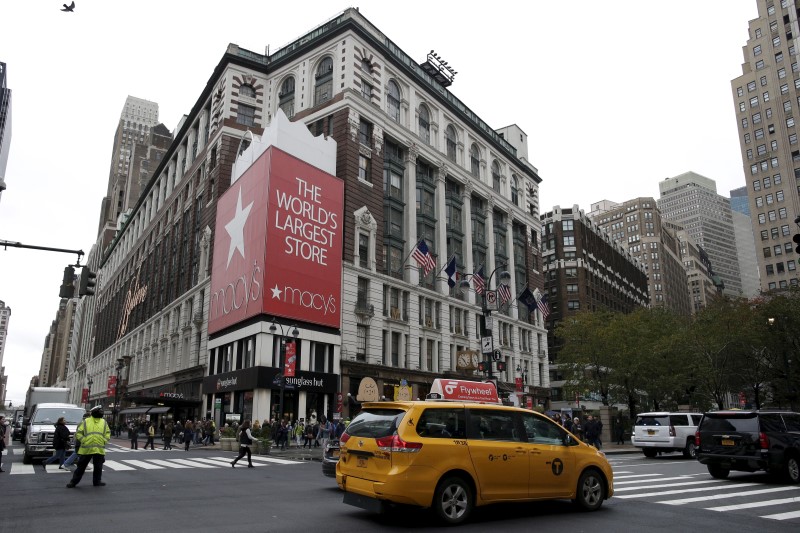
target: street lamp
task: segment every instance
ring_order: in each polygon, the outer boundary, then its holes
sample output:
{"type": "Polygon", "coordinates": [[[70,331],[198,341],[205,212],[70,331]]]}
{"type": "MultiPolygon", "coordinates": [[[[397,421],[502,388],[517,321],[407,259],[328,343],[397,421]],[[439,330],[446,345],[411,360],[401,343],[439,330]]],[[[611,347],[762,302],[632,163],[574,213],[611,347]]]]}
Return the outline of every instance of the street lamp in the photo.
{"type": "MultiPolygon", "coordinates": [[[[278,422],[283,421],[285,384],[285,346],[285,333],[282,324],[278,323],[281,332],[280,343],[280,359],[279,363],[280,373],[280,387],[278,422]]],[[[295,341],[299,335],[299,331],[295,325],[293,324],[291,334],[295,341]]],[[[274,335],[278,329],[274,320],[269,328],[270,332],[274,335]]]]}
{"type": "MultiPolygon", "coordinates": [[[[494,353],[493,334],[493,326],[491,318],[491,311],[487,306],[487,297],[484,295],[482,302],[483,325],[481,333],[482,341],[482,353],[485,355],[488,349],[490,357],[487,367],[487,373],[489,378],[493,377],[492,372],[493,366],[492,361],[494,353]],[[489,341],[488,346],[483,343],[483,338],[488,337],[489,341]]],[[[502,285],[506,287],[510,285],[511,276],[509,272],[505,270],[500,270],[507,265],[503,264],[495,268],[488,277],[485,284],[486,292],[491,286],[491,281],[495,274],[500,271],[498,278],[498,285],[502,285]]],[[[470,289],[470,282],[467,278],[473,278],[477,275],[474,273],[466,276],[460,283],[460,289],[462,292],[470,289]]]]}
{"type": "Polygon", "coordinates": [[[115,390],[114,403],[113,417],[112,419],[114,424],[117,429],[117,435],[119,435],[118,424],[119,407],[118,406],[119,399],[120,379],[121,372],[124,368],[124,363],[122,358],[117,359],[116,372],[115,390]]]}
{"type": "Polygon", "coordinates": [[[91,403],[90,397],[91,393],[91,389],[93,382],[93,381],[90,375],[87,380],[87,410],[91,403]]]}

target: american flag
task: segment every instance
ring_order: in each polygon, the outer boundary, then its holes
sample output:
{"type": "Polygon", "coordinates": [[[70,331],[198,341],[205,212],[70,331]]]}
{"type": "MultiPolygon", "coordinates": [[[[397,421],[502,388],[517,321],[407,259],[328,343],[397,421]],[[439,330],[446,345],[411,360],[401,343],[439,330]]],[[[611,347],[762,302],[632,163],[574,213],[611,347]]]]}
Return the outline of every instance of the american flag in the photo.
{"type": "Polygon", "coordinates": [[[550,310],[547,301],[549,297],[545,294],[537,301],[537,306],[542,315],[543,319],[546,319],[549,314],[550,310]]]}
{"type": "Polygon", "coordinates": [[[499,296],[501,304],[504,304],[511,300],[511,293],[510,288],[506,285],[500,284],[497,289],[499,296]]]}
{"type": "Polygon", "coordinates": [[[424,271],[424,275],[427,276],[436,266],[436,260],[430,255],[428,247],[424,239],[419,241],[419,242],[413,251],[411,255],[424,271]]]}
{"type": "Polygon", "coordinates": [[[485,289],[484,270],[483,265],[477,273],[473,274],[472,278],[473,278],[474,289],[477,294],[482,294],[485,289]]]}

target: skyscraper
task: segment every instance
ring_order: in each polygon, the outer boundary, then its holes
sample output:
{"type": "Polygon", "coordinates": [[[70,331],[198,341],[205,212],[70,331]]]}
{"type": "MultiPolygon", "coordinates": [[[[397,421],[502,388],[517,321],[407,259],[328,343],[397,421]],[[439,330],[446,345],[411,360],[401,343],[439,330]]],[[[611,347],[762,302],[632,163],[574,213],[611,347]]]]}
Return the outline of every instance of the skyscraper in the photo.
{"type": "Polygon", "coordinates": [[[10,145],[11,135],[11,90],[7,88],[7,69],[5,63],[0,62],[0,199],[6,187],[5,180],[5,173],[10,145]]]}
{"type": "Polygon", "coordinates": [[[4,351],[6,342],[8,337],[8,330],[11,312],[11,308],[5,305],[5,302],[0,301],[0,405],[5,402],[6,393],[7,377],[5,374],[5,368],[3,364],[4,351]]]}
{"type": "Polygon", "coordinates": [[[742,296],[742,288],[735,235],[729,199],[717,194],[715,181],[693,172],[688,172],[659,183],[660,196],[658,206],[664,218],[684,227],[696,244],[708,254],[713,271],[712,278],[715,274],[724,284],[723,293],[733,296],[742,296]]]}
{"type": "Polygon", "coordinates": [[[143,189],[171,143],[172,135],[166,127],[158,122],[158,104],[128,95],[122,111],[114,139],[107,194],[102,203],[98,234],[106,232],[102,244],[106,246],[118,228],[125,221],[124,217],[137,201],[143,189]]]}
{"type": "Polygon", "coordinates": [[[794,183],[800,172],[800,148],[797,129],[793,113],[799,107],[800,79],[798,72],[798,56],[795,46],[798,1],[757,0],[758,17],[749,21],[748,38],[743,50],[742,75],[731,81],[732,96],[735,107],[740,146],[747,188],[762,291],[787,288],[798,283],[796,255],[791,238],[795,230],[792,221],[799,213],[800,197],[794,183]]]}

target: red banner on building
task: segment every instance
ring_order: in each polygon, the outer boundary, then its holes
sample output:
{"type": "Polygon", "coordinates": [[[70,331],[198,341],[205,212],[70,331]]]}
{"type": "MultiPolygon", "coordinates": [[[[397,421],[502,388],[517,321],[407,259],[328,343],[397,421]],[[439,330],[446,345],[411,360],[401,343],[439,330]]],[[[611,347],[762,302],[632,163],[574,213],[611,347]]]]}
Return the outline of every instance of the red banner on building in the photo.
{"type": "Polygon", "coordinates": [[[340,327],[341,305],[344,181],[272,146],[218,199],[210,301],[209,333],[214,333],[260,314],[308,322],[336,328],[340,327]]]}
{"type": "Polygon", "coordinates": [[[527,397],[526,400],[527,408],[529,409],[533,409],[533,398],[531,397],[527,397]]]}
{"type": "Polygon", "coordinates": [[[85,404],[89,402],[89,390],[88,388],[84,388],[82,389],[81,402],[83,404],[85,404]]]}
{"type": "Polygon", "coordinates": [[[335,412],[340,414],[343,410],[343,395],[341,392],[337,392],[336,395],[336,405],[335,412]]]}
{"type": "Polygon", "coordinates": [[[285,348],[285,353],[284,376],[287,377],[294,377],[296,374],[296,346],[295,342],[287,342],[285,348]]]}
{"type": "Polygon", "coordinates": [[[116,386],[116,377],[117,376],[113,375],[108,377],[107,388],[107,396],[110,397],[114,395],[116,386]]]}
{"type": "Polygon", "coordinates": [[[516,392],[523,392],[523,381],[521,377],[517,377],[515,378],[516,392]]]}

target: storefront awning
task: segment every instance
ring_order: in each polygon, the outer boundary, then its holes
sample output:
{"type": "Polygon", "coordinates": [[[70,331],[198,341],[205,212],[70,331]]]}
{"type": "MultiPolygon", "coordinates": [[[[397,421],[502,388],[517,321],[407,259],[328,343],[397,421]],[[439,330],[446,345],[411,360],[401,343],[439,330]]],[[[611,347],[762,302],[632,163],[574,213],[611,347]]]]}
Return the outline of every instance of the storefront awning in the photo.
{"type": "Polygon", "coordinates": [[[120,414],[139,414],[146,413],[150,407],[141,407],[137,408],[130,408],[124,409],[120,411],[120,414]]]}
{"type": "Polygon", "coordinates": [[[148,409],[147,414],[161,414],[166,413],[171,410],[171,407],[153,407],[153,408],[148,409]]]}

